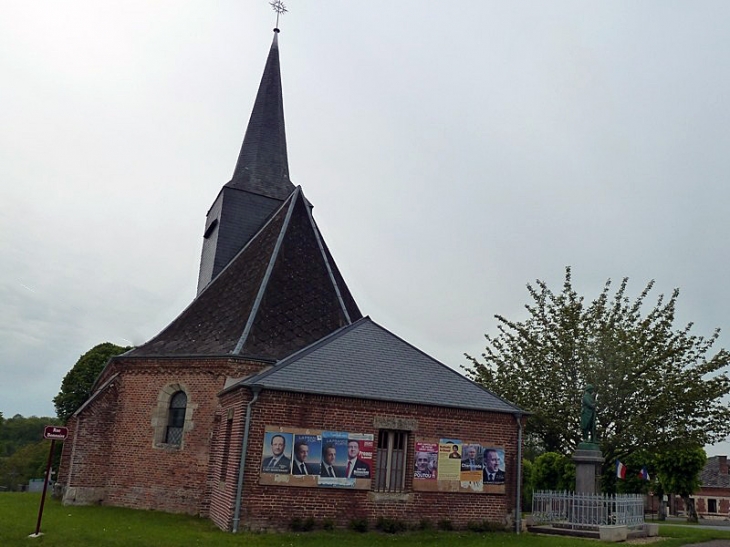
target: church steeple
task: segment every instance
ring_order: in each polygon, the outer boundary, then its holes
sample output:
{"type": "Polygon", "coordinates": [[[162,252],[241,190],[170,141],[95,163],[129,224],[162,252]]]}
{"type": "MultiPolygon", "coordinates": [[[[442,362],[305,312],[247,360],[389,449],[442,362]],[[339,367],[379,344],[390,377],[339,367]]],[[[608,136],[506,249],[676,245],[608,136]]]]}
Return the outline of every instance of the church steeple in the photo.
{"type": "Polygon", "coordinates": [[[232,178],[221,190],[207,214],[198,283],[198,294],[204,289],[259,230],[267,219],[295,189],[289,178],[278,42],[278,28],[276,28],[258,91],[232,178]]]}
{"type": "Polygon", "coordinates": [[[279,29],[276,28],[254,105],[232,179],[226,186],[232,187],[283,200],[293,191],[294,187],[289,178],[282,91],[279,58],[278,37],[279,29]]]}
{"type": "MultiPolygon", "coordinates": [[[[135,350],[135,355],[244,355],[262,359],[280,359],[361,318],[361,313],[342,277],[312,215],[312,207],[300,188],[295,188],[289,180],[278,47],[278,28],[275,33],[232,180],[223,186],[207,214],[199,277],[197,297],[186,310],[155,338],[135,350]]],[[[286,10],[280,0],[270,2],[279,16],[286,10]]]]}

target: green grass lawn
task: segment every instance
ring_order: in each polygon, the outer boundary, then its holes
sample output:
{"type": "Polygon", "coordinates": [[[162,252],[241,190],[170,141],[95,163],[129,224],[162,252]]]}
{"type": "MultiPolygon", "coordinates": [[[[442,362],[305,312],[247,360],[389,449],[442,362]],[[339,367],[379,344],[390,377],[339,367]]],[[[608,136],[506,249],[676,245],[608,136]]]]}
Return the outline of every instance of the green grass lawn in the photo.
{"type": "MultiPolygon", "coordinates": [[[[574,547],[595,545],[596,541],[524,534],[498,533],[480,534],[468,532],[411,532],[394,535],[371,532],[363,534],[347,531],[295,533],[232,534],[220,531],[210,521],[187,516],[100,506],[86,507],[65,506],[47,497],[41,529],[43,536],[36,538],[27,538],[35,529],[41,494],[15,493],[0,493],[0,547],[26,546],[101,547],[107,546],[142,547],[192,546],[311,547],[368,547],[384,545],[403,546],[434,546],[483,547],[486,541],[491,547],[574,547]]],[[[730,539],[730,531],[665,526],[660,528],[661,534],[668,538],[657,545],[672,547],[720,538],[730,539]]]]}

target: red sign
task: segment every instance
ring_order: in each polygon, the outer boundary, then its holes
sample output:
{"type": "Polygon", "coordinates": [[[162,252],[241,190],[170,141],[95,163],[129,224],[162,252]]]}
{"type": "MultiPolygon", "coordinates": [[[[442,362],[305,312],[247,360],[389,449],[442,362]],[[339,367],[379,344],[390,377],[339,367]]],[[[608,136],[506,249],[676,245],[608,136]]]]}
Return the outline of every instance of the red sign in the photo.
{"type": "Polygon", "coordinates": [[[68,435],[68,428],[64,427],[54,426],[46,426],[44,429],[44,433],[43,435],[44,439],[53,440],[65,440],[68,435]]]}

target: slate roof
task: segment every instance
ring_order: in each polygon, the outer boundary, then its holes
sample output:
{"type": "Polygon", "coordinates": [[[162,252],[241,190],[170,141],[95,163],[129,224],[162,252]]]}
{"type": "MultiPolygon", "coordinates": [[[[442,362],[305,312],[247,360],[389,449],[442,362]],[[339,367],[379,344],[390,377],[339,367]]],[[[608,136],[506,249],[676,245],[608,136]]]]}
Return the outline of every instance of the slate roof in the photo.
{"type": "Polygon", "coordinates": [[[719,487],[730,488],[730,476],[728,473],[726,456],[715,456],[708,458],[706,464],[701,473],[700,477],[702,487],[719,487]],[[724,460],[724,466],[721,466],[721,460],[724,460]]]}
{"type": "Polygon", "coordinates": [[[524,413],[520,409],[424,353],[374,322],[367,316],[358,321],[333,333],[290,357],[263,373],[242,380],[237,386],[257,386],[266,389],[429,405],[508,413],[524,413]]]}
{"type": "Polygon", "coordinates": [[[221,190],[207,214],[198,280],[198,294],[204,289],[248,242],[270,216],[293,191],[294,187],[289,178],[282,91],[279,60],[278,35],[276,29],[257,94],[232,178],[221,190]]]}
{"type": "Polygon", "coordinates": [[[282,91],[279,60],[278,31],[275,32],[254,105],[231,181],[225,185],[232,187],[283,200],[293,191],[294,187],[289,178],[282,91]]]}
{"type": "Polygon", "coordinates": [[[350,292],[341,276],[311,215],[311,210],[301,189],[297,188],[229,264],[168,327],[151,340],[130,352],[134,356],[211,355],[238,355],[264,359],[281,359],[362,317],[350,292]]]}
{"type": "Polygon", "coordinates": [[[200,293],[231,261],[260,229],[276,210],[282,205],[283,201],[239,189],[224,186],[208,213],[201,257],[197,292],[200,293]]]}

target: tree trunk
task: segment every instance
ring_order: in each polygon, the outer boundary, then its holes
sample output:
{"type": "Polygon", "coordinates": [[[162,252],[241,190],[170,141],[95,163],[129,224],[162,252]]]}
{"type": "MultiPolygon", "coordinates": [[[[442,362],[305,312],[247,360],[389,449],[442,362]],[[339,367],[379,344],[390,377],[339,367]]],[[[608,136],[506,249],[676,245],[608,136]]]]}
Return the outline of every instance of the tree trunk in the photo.
{"type": "Polygon", "coordinates": [[[696,523],[698,522],[698,517],[695,506],[695,500],[687,496],[682,496],[684,501],[687,515],[687,522],[691,522],[696,523]]]}

